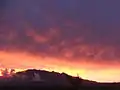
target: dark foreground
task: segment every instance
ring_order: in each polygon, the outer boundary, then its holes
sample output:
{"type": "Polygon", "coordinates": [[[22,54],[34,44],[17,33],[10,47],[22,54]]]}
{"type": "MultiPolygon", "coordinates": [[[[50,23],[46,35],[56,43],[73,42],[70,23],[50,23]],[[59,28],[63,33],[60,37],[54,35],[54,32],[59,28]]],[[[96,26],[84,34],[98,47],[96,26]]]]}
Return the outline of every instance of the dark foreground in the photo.
{"type": "Polygon", "coordinates": [[[6,87],[0,87],[0,90],[6,90],[4,89],[11,90],[120,90],[120,86],[116,87],[92,87],[94,86],[90,87],[83,87],[83,86],[78,88],[74,87],[75,88],[70,87],[72,88],[68,87],[57,87],[59,86],[53,87],[41,87],[27,86],[8,86],[6,87]]]}
{"type": "Polygon", "coordinates": [[[31,83],[19,83],[13,82],[15,83],[0,83],[0,90],[6,89],[9,90],[120,90],[120,84],[119,83],[113,84],[103,84],[89,85],[81,85],[77,87],[78,86],[58,86],[60,85],[56,86],[58,85],[55,86],[42,84],[42,83],[35,82],[31,83]]]}

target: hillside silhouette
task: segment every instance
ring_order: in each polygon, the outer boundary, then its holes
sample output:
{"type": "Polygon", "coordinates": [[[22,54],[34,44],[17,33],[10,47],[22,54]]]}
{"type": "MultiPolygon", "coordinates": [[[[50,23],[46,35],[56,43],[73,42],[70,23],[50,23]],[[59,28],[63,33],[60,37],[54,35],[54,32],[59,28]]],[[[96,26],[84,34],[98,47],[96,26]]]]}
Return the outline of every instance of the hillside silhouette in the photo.
{"type": "Polygon", "coordinates": [[[60,73],[52,71],[52,72],[47,71],[43,70],[29,69],[28,70],[19,72],[16,73],[11,76],[7,77],[3,76],[5,77],[0,77],[0,87],[18,87],[22,88],[24,87],[28,89],[35,88],[39,88],[39,89],[43,88],[45,90],[49,90],[53,89],[60,90],[90,90],[88,89],[93,90],[115,90],[113,89],[118,90],[120,90],[120,83],[100,83],[93,81],[83,79],[79,77],[74,77],[69,75],[65,73],[60,73]]]}
{"type": "Polygon", "coordinates": [[[52,72],[47,71],[43,70],[39,70],[31,69],[21,72],[17,72],[14,76],[13,75],[14,79],[18,80],[16,79],[20,79],[21,82],[22,80],[26,82],[39,82],[47,84],[53,86],[76,86],[81,84],[82,80],[81,78],[77,77],[73,77],[65,73],[60,73],[52,71],[52,72]],[[35,76],[35,74],[40,76],[37,78],[40,80],[34,80],[35,76]]]}

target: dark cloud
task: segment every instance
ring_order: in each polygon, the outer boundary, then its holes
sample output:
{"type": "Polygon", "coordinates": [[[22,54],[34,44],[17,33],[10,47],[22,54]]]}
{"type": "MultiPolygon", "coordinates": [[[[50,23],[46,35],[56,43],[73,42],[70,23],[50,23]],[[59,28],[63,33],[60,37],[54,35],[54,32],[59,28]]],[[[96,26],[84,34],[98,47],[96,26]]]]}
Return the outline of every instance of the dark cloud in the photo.
{"type": "Polygon", "coordinates": [[[119,28],[120,30],[119,24],[120,20],[119,15],[120,14],[119,9],[119,4],[118,6],[119,1],[115,0],[116,1],[107,0],[103,1],[93,0],[92,1],[86,0],[88,1],[80,0],[12,0],[10,1],[6,0],[7,5],[4,8],[5,4],[0,4],[0,9],[2,6],[3,15],[0,27],[0,47],[1,49],[12,50],[21,50],[29,52],[38,54],[41,53],[44,55],[52,56],[65,57],[70,59],[77,58],[88,58],[92,60],[111,60],[111,61],[117,58],[118,60],[119,56],[119,51],[120,39],[119,32],[120,34],[119,28]]]}

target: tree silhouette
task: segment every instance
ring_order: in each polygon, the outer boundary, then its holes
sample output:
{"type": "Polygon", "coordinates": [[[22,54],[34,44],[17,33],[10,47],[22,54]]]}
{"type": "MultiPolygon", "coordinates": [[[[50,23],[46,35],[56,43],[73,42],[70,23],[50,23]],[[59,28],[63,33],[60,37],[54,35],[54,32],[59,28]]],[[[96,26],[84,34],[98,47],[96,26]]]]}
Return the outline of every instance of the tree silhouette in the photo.
{"type": "Polygon", "coordinates": [[[7,68],[5,70],[1,70],[1,71],[2,76],[6,76],[5,77],[9,76],[9,72],[7,68]]]}
{"type": "Polygon", "coordinates": [[[11,69],[10,71],[10,75],[14,75],[15,73],[15,69],[11,69]]]}

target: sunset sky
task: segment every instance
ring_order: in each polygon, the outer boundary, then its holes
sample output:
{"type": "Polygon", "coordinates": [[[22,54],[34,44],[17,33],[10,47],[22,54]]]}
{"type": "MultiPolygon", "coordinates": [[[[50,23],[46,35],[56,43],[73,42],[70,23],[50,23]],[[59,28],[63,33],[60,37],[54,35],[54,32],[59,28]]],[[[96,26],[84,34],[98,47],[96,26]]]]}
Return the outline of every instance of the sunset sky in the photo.
{"type": "Polygon", "coordinates": [[[0,0],[0,68],[14,68],[20,70],[31,68],[48,70],[49,71],[65,72],[70,75],[76,76],[78,73],[81,78],[102,82],[120,82],[120,9],[120,0],[0,0]]]}

